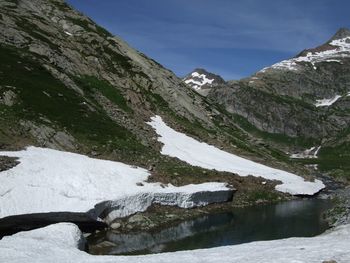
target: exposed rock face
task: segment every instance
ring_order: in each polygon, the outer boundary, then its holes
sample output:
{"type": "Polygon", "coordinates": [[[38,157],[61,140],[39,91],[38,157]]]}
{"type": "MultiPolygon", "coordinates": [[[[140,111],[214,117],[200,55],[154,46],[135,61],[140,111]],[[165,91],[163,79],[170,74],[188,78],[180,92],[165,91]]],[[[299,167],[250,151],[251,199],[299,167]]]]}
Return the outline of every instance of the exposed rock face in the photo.
{"type": "MultiPolygon", "coordinates": [[[[336,53],[332,55],[333,59],[318,61],[293,61],[293,59],[282,62],[265,69],[229,88],[225,87],[214,89],[209,96],[216,101],[224,104],[229,111],[240,115],[262,130],[274,133],[281,133],[291,136],[300,136],[320,138],[335,134],[347,127],[350,118],[338,112],[348,110],[348,97],[350,78],[350,49],[340,54],[336,53]],[[334,105],[328,105],[337,111],[329,115],[328,107],[315,108],[318,100],[334,98],[336,96],[340,96],[334,105]],[[275,117],[263,116],[265,112],[275,117]]],[[[300,55],[296,58],[306,59],[306,56],[300,55]]]]}
{"type": "Polygon", "coordinates": [[[33,136],[42,147],[46,147],[50,148],[64,150],[62,149],[76,150],[76,144],[75,140],[73,136],[64,131],[60,131],[43,124],[39,125],[35,125],[35,124],[29,121],[22,121],[21,124],[24,128],[26,130],[33,136]]]}
{"type": "MultiPolygon", "coordinates": [[[[350,31],[346,29],[340,29],[328,42],[316,48],[305,50],[295,57],[275,64],[270,67],[265,68],[248,78],[219,87],[211,90],[208,96],[214,102],[222,105],[228,112],[241,117],[250,125],[270,134],[269,136],[280,135],[316,142],[325,146],[332,147],[342,144],[349,133],[350,117],[350,87],[350,31]]],[[[326,149],[322,149],[321,155],[325,153],[326,149]]]]}
{"type": "Polygon", "coordinates": [[[350,30],[347,28],[340,28],[336,33],[330,40],[330,41],[334,40],[341,39],[348,37],[350,37],[350,30]]]}
{"type": "Polygon", "coordinates": [[[1,156],[0,159],[0,172],[7,170],[8,170],[14,167],[19,163],[16,159],[17,158],[12,158],[4,156],[1,156]]]}
{"type": "MultiPolygon", "coordinates": [[[[210,118],[211,110],[197,94],[186,87],[179,78],[156,62],[130,47],[122,40],[112,35],[89,19],[71,8],[62,0],[53,0],[49,1],[37,0],[33,1],[25,0],[16,1],[7,0],[0,2],[0,41],[3,65],[10,64],[14,67],[8,70],[14,71],[16,62],[29,76],[21,76],[21,83],[11,89],[5,88],[0,97],[0,103],[11,107],[18,101],[24,111],[32,111],[32,107],[23,103],[29,97],[22,94],[21,89],[32,89],[36,84],[31,78],[30,74],[37,72],[35,65],[42,70],[43,74],[48,74],[64,88],[70,89],[83,106],[80,110],[82,115],[97,112],[102,107],[106,110],[103,114],[112,119],[131,133],[148,145],[152,145],[151,137],[145,128],[144,121],[157,112],[167,113],[172,112],[176,115],[182,116],[192,121],[197,120],[207,126],[212,126],[210,118]],[[5,55],[10,51],[16,54],[11,54],[12,61],[6,61],[5,55]],[[117,109],[108,111],[110,103],[117,109]],[[108,91],[102,89],[101,85],[109,86],[108,91]],[[22,57],[27,59],[28,64],[20,61],[22,57]],[[119,110],[119,116],[115,115],[119,110]],[[128,118],[128,122],[122,121],[128,118]]],[[[66,134],[76,135],[63,124],[55,122],[41,110],[32,113],[38,117],[30,119],[31,125],[37,127],[33,138],[41,144],[60,149],[59,144],[49,142],[53,131],[47,132],[50,128],[56,130],[67,130],[66,134]],[[37,119],[41,115],[53,123],[44,128],[37,119]],[[50,133],[50,136],[38,136],[50,133]]],[[[9,80],[7,76],[0,76],[0,86],[5,87],[11,83],[15,84],[18,80],[9,80]]],[[[58,134],[60,138],[65,138],[64,149],[72,149],[74,139],[58,134]]],[[[43,88],[41,95],[45,94],[48,100],[55,99],[48,86],[43,88]]],[[[65,98],[64,90],[57,93],[61,98],[65,98]]],[[[36,100],[45,99],[37,97],[28,103],[36,104],[36,100]]],[[[20,120],[27,121],[27,117],[21,116],[20,120]]]]}
{"type": "Polygon", "coordinates": [[[210,90],[218,85],[223,85],[226,83],[222,77],[218,75],[208,72],[204,69],[198,68],[194,70],[183,79],[183,83],[184,82],[199,93],[204,96],[207,96],[210,90]]]}

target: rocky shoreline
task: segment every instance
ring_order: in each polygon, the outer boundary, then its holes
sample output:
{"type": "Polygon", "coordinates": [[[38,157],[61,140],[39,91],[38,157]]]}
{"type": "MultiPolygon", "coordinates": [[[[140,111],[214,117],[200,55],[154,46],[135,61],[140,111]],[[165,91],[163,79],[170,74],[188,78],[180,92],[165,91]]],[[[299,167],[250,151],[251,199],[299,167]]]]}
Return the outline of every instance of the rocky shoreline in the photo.
{"type": "MultiPolygon", "coordinates": [[[[109,224],[109,229],[116,233],[128,233],[141,231],[154,231],[177,224],[184,221],[208,214],[231,211],[237,208],[268,204],[272,204],[290,200],[295,200],[307,198],[312,198],[329,199],[334,200],[335,206],[325,215],[330,226],[336,226],[348,223],[350,222],[350,188],[341,183],[334,181],[330,176],[322,176],[321,179],[325,182],[326,188],[319,193],[312,197],[296,196],[281,194],[273,190],[274,185],[273,182],[268,182],[268,191],[261,182],[263,178],[249,177],[251,186],[245,182],[245,192],[239,186],[231,201],[222,203],[215,203],[202,207],[197,207],[189,209],[185,209],[171,206],[163,206],[155,204],[151,206],[144,212],[136,213],[127,217],[117,218],[109,224]],[[253,186],[258,186],[256,190],[253,186]]],[[[234,175],[229,182],[234,185],[238,185],[234,175]]]]}
{"type": "MultiPolygon", "coordinates": [[[[61,222],[70,222],[78,225],[82,232],[89,233],[97,233],[101,231],[111,231],[116,234],[121,234],[136,233],[142,231],[152,232],[172,226],[188,220],[213,213],[223,213],[238,208],[264,204],[271,204],[294,199],[304,199],[300,197],[292,197],[290,198],[271,200],[256,200],[250,203],[242,202],[241,203],[233,201],[222,203],[216,203],[201,207],[185,208],[156,204],[151,205],[146,211],[135,213],[129,216],[117,218],[107,224],[91,217],[91,215],[84,213],[67,213],[63,212],[53,213],[47,213],[12,216],[0,219],[0,237],[13,234],[21,231],[25,231],[42,227],[61,222]]],[[[350,187],[338,189],[331,192],[323,193],[311,198],[326,198],[334,200],[335,205],[325,216],[331,227],[342,225],[350,222],[350,187]]]]}
{"type": "Polygon", "coordinates": [[[327,219],[330,223],[332,227],[335,227],[340,225],[349,224],[350,222],[350,188],[349,186],[345,188],[339,190],[334,194],[334,198],[336,201],[336,203],[333,209],[331,209],[327,215],[327,219]]]}

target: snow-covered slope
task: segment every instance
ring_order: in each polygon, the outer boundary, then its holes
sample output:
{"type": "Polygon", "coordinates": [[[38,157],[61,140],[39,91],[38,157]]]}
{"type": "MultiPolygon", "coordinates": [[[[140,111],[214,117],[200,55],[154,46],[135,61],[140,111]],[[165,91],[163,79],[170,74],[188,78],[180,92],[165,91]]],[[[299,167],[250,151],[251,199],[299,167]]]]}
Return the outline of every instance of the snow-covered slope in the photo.
{"type": "Polygon", "coordinates": [[[0,242],[0,262],[13,263],[26,263],[30,262],[43,263],[69,262],[80,263],[110,263],[114,262],[123,263],[148,263],[152,262],[173,263],[181,262],[202,263],[208,262],[213,263],[231,262],[248,263],[315,263],[328,262],[346,263],[350,262],[350,253],[349,249],[350,245],[350,225],[346,225],[338,227],[332,231],[319,236],[308,238],[292,238],[279,240],[255,242],[240,245],[219,247],[215,248],[140,256],[93,256],[77,249],[81,242],[81,233],[78,228],[72,224],[62,223],[27,232],[22,232],[9,237],[4,237],[0,242]]]}
{"type": "MultiPolygon", "coordinates": [[[[144,211],[153,203],[158,203],[166,205],[176,205],[184,208],[204,205],[214,202],[227,201],[232,195],[232,190],[228,189],[223,183],[208,183],[178,187],[156,183],[149,183],[145,182],[150,174],[145,169],[132,167],[122,163],[90,158],[82,155],[42,148],[30,147],[25,150],[16,152],[0,152],[2,156],[18,157],[20,163],[12,169],[0,173],[1,180],[0,189],[0,218],[6,216],[33,213],[54,212],[86,212],[94,208],[96,204],[107,201],[108,209],[112,210],[107,218],[107,222],[112,220],[116,217],[125,216],[140,211],[144,211]],[[112,211],[115,206],[116,210],[112,211]]],[[[106,207],[99,205],[96,209],[97,216],[106,207]]]]}
{"type": "Polygon", "coordinates": [[[198,141],[186,135],[174,130],[165,124],[160,116],[154,116],[149,124],[153,127],[158,135],[159,135],[158,140],[164,144],[161,153],[167,155],[178,158],[192,165],[208,169],[214,169],[220,171],[225,171],[235,173],[241,176],[249,176],[247,175],[259,176],[271,180],[278,180],[283,183],[276,185],[276,190],[289,193],[295,195],[312,195],[324,188],[324,184],[318,180],[311,182],[306,181],[301,177],[291,173],[269,167],[240,157],[230,153],[228,153],[208,144],[198,141]]]}
{"type": "Polygon", "coordinates": [[[331,62],[342,63],[341,58],[350,58],[350,37],[347,36],[339,39],[335,39],[331,41],[325,46],[319,50],[311,50],[305,54],[296,57],[288,60],[284,60],[269,67],[263,69],[259,72],[264,72],[271,69],[290,70],[297,70],[301,67],[303,63],[311,63],[315,70],[317,67],[317,63],[322,62],[331,62]]]}
{"type": "Polygon", "coordinates": [[[318,158],[318,153],[321,148],[321,146],[315,147],[317,146],[314,146],[310,148],[305,150],[302,152],[291,154],[291,158],[298,159],[309,159],[318,158]]]}

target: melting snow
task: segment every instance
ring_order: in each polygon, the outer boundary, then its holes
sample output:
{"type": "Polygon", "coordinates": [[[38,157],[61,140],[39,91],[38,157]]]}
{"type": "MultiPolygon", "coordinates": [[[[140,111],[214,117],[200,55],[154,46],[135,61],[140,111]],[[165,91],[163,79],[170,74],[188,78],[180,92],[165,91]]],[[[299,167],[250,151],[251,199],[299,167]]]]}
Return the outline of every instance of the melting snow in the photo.
{"type": "Polygon", "coordinates": [[[318,153],[321,148],[321,146],[315,147],[315,146],[308,149],[300,153],[295,153],[291,155],[291,158],[300,159],[307,159],[318,158],[318,153]]]}
{"type": "Polygon", "coordinates": [[[199,80],[192,79],[192,78],[185,80],[186,85],[187,84],[189,84],[196,90],[202,89],[201,88],[201,87],[207,84],[212,84],[214,80],[215,79],[210,79],[204,74],[199,74],[198,72],[194,72],[190,75],[194,78],[199,79],[199,80]]]}
{"type": "Polygon", "coordinates": [[[166,125],[160,116],[156,116],[151,118],[149,125],[151,125],[159,136],[157,140],[164,144],[161,153],[167,155],[178,158],[192,165],[208,169],[214,169],[220,171],[225,171],[235,173],[241,176],[249,176],[247,175],[259,176],[271,180],[278,180],[283,183],[276,185],[276,190],[296,195],[300,194],[307,195],[312,195],[318,192],[326,186],[319,180],[311,182],[306,181],[301,177],[291,173],[276,169],[248,160],[227,152],[221,150],[213,146],[196,140],[182,133],[176,131],[166,125]]]}
{"type": "Polygon", "coordinates": [[[318,107],[325,107],[330,106],[335,103],[338,99],[342,97],[343,96],[337,95],[336,96],[330,99],[326,99],[316,100],[315,106],[318,107]]]}
{"type": "Polygon", "coordinates": [[[139,256],[96,256],[90,255],[78,249],[81,245],[82,235],[77,226],[67,223],[62,223],[31,231],[18,233],[12,236],[4,237],[0,242],[0,261],[8,263],[32,262],[43,263],[51,262],[102,263],[110,263],[114,262],[123,263],[154,263],[158,262],[167,263],[180,262],[203,263],[241,262],[250,263],[291,263],[293,262],[304,263],[334,261],[340,263],[350,262],[350,225],[346,225],[338,227],[324,234],[315,237],[301,238],[292,238],[277,240],[253,242],[244,244],[204,249],[139,256]]]}
{"type": "Polygon", "coordinates": [[[311,53],[313,52],[309,52],[304,56],[300,56],[292,59],[284,60],[269,67],[264,68],[259,72],[264,72],[269,69],[293,70],[298,70],[300,62],[307,62],[311,63],[314,69],[316,69],[315,64],[319,62],[342,62],[334,58],[339,58],[350,57],[350,36],[345,38],[331,41],[329,44],[334,47],[334,49],[311,53]]]}
{"type": "Polygon", "coordinates": [[[140,211],[146,210],[153,202],[165,205],[177,205],[184,208],[204,205],[213,202],[227,201],[229,189],[222,183],[208,183],[178,187],[169,184],[164,186],[159,183],[149,183],[145,182],[150,174],[147,170],[131,166],[118,162],[90,158],[86,156],[72,153],[34,147],[29,147],[25,150],[14,152],[0,152],[2,156],[18,157],[20,163],[11,169],[0,173],[1,182],[0,187],[0,218],[12,215],[51,212],[86,212],[99,203],[112,200],[108,204],[113,207],[118,207],[118,211],[112,211],[107,219],[112,220],[116,217],[128,215],[140,211]],[[144,186],[137,186],[141,181],[144,186]],[[203,192],[208,192],[204,197],[203,192]]]}

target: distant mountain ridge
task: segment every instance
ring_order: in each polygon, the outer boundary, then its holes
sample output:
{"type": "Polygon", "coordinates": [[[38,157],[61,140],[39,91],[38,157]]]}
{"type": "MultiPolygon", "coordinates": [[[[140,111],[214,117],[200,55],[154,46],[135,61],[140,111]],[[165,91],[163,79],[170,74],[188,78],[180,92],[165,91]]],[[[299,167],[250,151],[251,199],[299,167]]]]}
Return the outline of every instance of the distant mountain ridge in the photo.
{"type": "Polygon", "coordinates": [[[271,142],[287,152],[294,151],[299,147],[299,150],[305,150],[311,147],[321,147],[319,153],[319,161],[313,161],[325,170],[339,168],[349,174],[349,169],[350,147],[350,30],[341,28],[325,43],[315,48],[307,49],[290,59],[285,60],[263,69],[249,77],[226,85],[217,87],[209,92],[208,97],[212,102],[221,105],[246,127],[258,134],[262,132],[271,142]],[[299,146],[294,143],[298,141],[299,146]]]}

